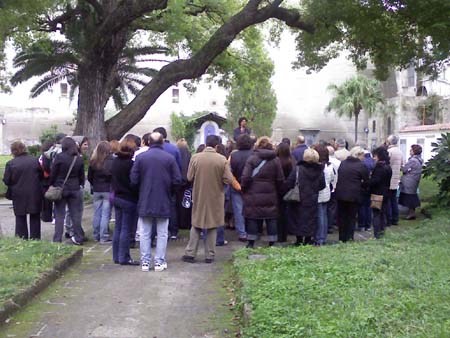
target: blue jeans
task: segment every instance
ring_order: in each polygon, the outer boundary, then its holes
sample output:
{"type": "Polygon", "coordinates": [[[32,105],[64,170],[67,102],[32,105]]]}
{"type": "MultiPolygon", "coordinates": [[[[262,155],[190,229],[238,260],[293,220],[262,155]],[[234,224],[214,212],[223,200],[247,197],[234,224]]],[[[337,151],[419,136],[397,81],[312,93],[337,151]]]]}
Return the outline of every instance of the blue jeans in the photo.
{"type": "MultiPolygon", "coordinates": [[[[223,246],[225,242],[224,233],[225,235],[225,228],[224,226],[220,226],[216,228],[217,235],[216,236],[216,246],[223,246]]],[[[209,229],[203,229],[201,230],[200,239],[205,240],[207,236],[208,230],[209,229]]]]}
{"type": "Polygon", "coordinates": [[[115,214],[115,226],[113,236],[113,262],[124,263],[131,259],[130,252],[130,244],[129,233],[133,223],[136,218],[137,208],[137,204],[131,201],[130,201],[116,197],[114,200],[115,214]]]}
{"type": "Polygon", "coordinates": [[[235,228],[240,238],[246,238],[245,224],[245,220],[243,214],[243,201],[241,192],[239,192],[231,188],[230,190],[231,192],[231,199],[234,217],[234,220],[235,228]]]}
{"type": "Polygon", "coordinates": [[[157,231],[158,234],[155,254],[154,261],[160,264],[165,262],[165,258],[167,246],[168,236],[168,230],[169,218],[141,217],[139,217],[140,229],[139,228],[140,237],[140,241],[141,263],[151,263],[151,242],[152,224],[155,219],[156,223],[157,231]]]}
{"type": "Polygon", "coordinates": [[[95,240],[106,241],[109,239],[109,231],[108,227],[110,219],[111,212],[111,207],[109,198],[110,192],[94,192],[93,197],[93,205],[94,209],[93,222],[93,236],[95,240]]]}
{"type": "Polygon", "coordinates": [[[317,244],[321,245],[326,243],[327,234],[328,230],[328,216],[327,218],[328,203],[326,202],[324,203],[319,203],[318,206],[318,225],[315,236],[315,240],[317,244]]]}
{"type": "Polygon", "coordinates": [[[371,202],[370,199],[370,194],[366,194],[363,196],[363,200],[358,212],[358,227],[361,228],[370,229],[372,218],[372,210],[370,207],[371,202]]]}

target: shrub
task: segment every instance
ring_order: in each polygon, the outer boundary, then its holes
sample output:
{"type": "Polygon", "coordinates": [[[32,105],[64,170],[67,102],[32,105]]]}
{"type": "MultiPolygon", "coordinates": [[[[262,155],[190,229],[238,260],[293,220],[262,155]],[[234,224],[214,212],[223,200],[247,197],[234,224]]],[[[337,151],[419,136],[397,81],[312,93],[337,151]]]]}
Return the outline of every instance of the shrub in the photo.
{"type": "Polygon", "coordinates": [[[440,135],[442,136],[438,139],[436,143],[432,143],[433,149],[432,151],[437,154],[427,162],[424,169],[424,177],[429,177],[438,183],[439,189],[437,201],[439,205],[450,206],[450,133],[440,135]]]}
{"type": "Polygon", "coordinates": [[[37,144],[36,145],[32,145],[27,147],[27,151],[29,155],[31,155],[37,157],[40,155],[41,151],[41,145],[37,144]]]}

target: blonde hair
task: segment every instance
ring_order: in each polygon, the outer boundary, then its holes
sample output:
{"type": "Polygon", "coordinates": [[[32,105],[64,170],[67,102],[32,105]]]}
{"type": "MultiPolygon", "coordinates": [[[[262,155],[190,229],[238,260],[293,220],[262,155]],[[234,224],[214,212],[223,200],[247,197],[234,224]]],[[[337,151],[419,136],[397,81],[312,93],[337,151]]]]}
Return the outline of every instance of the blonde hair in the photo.
{"type": "Polygon", "coordinates": [[[319,153],[315,150],[311,148],[309,148],[305,150],[303,156],[303,161],[310,163],[319,163],[319,153]]]}
{"type": "Polygon", "coordinates": [[[269,137],[267,136],[263,136],[259,138],[258,138],[255,144],[255,149],[273,149],[273,146],[269,137]]]}
{"type": "Polygon", "coordinates": [[[362,155],[364,155],[364,151],[365,152],[363,148],[359,146],[354,146],[350,151],[350,156],[354,158],[358,158],[362,155]]]}

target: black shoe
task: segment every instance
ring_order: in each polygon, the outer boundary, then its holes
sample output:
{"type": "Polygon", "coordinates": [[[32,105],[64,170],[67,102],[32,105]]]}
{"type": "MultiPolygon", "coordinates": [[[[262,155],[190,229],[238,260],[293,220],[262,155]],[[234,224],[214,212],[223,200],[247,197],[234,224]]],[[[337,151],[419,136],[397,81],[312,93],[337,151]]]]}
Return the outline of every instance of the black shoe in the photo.
{"type": "Polygon", "coordinates": [[[138,261],[132,260],[134,259],[129,259],[128,261],[122,262],[121,261],[120,265],[126,265],[139,266],[140,264],[140,262],[138,261]]]}
{"type": "Polygon", "coordinates": [[[70,239],[72,236],[67,232],[66,231],[64,235],[66,239],[70,239]]]}
{"type": "Polygon", "coordinates": [[[210,258],[206,258],[205,261],[205,263],[210,264],[214,262],[214,259],[210,258]]]}
{"type": "Polygon", "coordinates": [[[183,256],[182,257],[182,261],[189,263],[193,263],[195,262],[195,258],[191,256],[185,255],[183,256]]]}

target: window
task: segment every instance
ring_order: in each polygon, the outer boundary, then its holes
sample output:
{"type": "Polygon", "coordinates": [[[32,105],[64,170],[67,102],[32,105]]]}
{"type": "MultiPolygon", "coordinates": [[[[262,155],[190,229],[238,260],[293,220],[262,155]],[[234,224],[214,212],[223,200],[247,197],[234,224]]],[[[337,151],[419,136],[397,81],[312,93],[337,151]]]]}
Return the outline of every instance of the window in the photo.
{"type": "Polygon", "coordinates": [[[179,103],[179,89],[177,88],[173,88],[172,91],[172,102],[175,103],[179,103]]]}
{"type": "Polygon", "coordinates": [[[61,97],[67,97],[68,95],[68,84],[66,83],[60,83],[60,92],[61,97]]]}
{"type": "Polygon", "coordinates": [[[407,70],[407,81],[408,87],[415,87],[416,83],[415,82],[415,71],[414,67],[409,67],[407,70]]]}
{"type": "Polygon", "coordinates": [[[376,131],[376,122],[374,119],[372,122],[372,133],[375,133],[376,131]]]}
{"type": "Polygon", "coordinates": [[[387,134],[390,135],[392,134],[392,121],[391,117],[388,117],[387,122],[387,134]]]}

